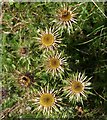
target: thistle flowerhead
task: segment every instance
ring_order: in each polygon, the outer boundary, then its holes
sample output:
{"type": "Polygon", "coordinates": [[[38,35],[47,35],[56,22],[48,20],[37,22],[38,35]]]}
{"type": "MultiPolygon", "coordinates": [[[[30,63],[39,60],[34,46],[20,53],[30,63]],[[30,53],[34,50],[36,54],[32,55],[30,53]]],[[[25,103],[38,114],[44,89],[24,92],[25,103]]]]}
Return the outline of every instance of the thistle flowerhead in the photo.
{"type": "Polygon", "coordinates": [[[58,111],[58,107],[60,107],[60,104],[58,104],[62,99],[58,97],[58,91],[53,90],[55,89],[50,90],[49,87],[50,86],[46,86],[48,87],[42,88],[42,86],[40,91],[38,91],[38,93],[34,95],[32,101],[38,106],[34,109],[33,113],[36,109],[38,111],[42,111],[44,115],[45,114],[48,114],[48,116],[54,111],[58,111]]]}
{"type": "Polygon", "coordinates": [[[53,27],[54,28],[49,28],[48,30],[47,27],[45,31],[40,31],[42,32],[37,34],[39,34],[39,37],[37,37],[38,43],[39,41],[40,49],[51,50],[55,49],[59,44],[61,41],[60,42],[61,38],[60,35],[58,33],[58,29],[56,29],[53,27]]]}
{"type": "Polygon", "coordinates": [[[23,57],[27,56],[29,52],[27,47],[23,46],[21,46],[18,51],[19,55],[23,57]]]}
{"type": "Polygon", "coordinates": [[[46,71],[47,73],[51,73],[53,77],[54,76],[61,76],[64,72],[64,66],[66,62],[66,60],[63,56],[62,58],[62,53],[58,53],[57,51],[55,52],[49,52],[49,54],[45,55],[44,59],[45,57],[45,62],[44,67],[45,65],[46,71]]]}
{"type": "Polygon", "coordinates": [[[73,23],[76,23],[76,18],[75,20],[76,13],[73,13],[75,12],[70,9],[72,8],[64,4],[59,10],[58,8],[57,15],[58,24],[61,25],[62,30],[63,28],[67,28],[70,33],[70,28],[71,28],[73,23]]]}
{"type": "Polygon", "coordinates": [[[18,73],[18,77],[17,81],[20,87],[24,87],[25,88],[29,87],[32,83],[33,81],[33,77],[31,73],[30,72],[22,73],[18,72],[20,71],[16,71],[17,75],[18,73]]]}
{"type": "Polygon", "coordinates": [[[85,97],[83,98],[87,98],[88,89],[92,88],[90,87],[91,83],[88,81],[92,78],[87,78],[87,76],[85,76],[84,72],[83,74],[81,73],[76,72],[78,73],[73,74],[71,78],[66,81],[66,86],[64,87],[64,91],[68,92],[67,93],[67,96],[69,96],[70,100],[74,100],[78,102],[81,101],[79,102],[83,102],[82,98],[85,97]]]}

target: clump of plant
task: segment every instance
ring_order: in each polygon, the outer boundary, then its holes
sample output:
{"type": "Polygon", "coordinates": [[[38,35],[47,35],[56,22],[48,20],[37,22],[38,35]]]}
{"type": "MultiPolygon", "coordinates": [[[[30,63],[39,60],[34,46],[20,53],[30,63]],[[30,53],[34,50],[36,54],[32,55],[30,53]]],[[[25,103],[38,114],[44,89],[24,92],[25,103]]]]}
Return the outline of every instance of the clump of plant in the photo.
{"type": "MultiPolygon", "coordinates": [[[[2,53],[3,63],[2,84],[3,88],[2,91],[3,99],[1,100],[2,106],[1,119],[10,118],[55,118],[76,118],[82,117],[83,119],[88,118],[94,118],[90,112],[90,110],[96,108],[100,105],[99,101],[103,102],[107,101],[106,98],[106,88],[101,87],[100,84],[96,85],[103,79],[104,83],[105,78],[102,77],[105,75],[105,54],[106,46],[105,48],[106,41],[104,41],[106,38],[106,28],[103,24],[103,20],[99,20],[100,18],[105,19],[105,15],[104,13],[99,16],[99,12],[102,13],[102,11],[95,2],[91,3],[60,3],[44,2],[42,3],[38,2],[33,3],[3,3],[3,18],[2,25],[3,31],[2,53]],[[102,92],[101,95],[97,91],[100,87],[102,92]],[[92,105],[94,101],[95,105],[92,105]],[[98,81],[98,76],[100,80],[98,81]],[[98,97],[98,101],[96,97],[98,97]]],[[[99,7],[104,7],[101,3],[99,7]]],[[[97,111],[102,115],[101,111],[97,111]]],[[[103,108],[98,108],[101,109],[106,110],[103,108]]],[[[96,115],[98,113],[92,113],[96,115]]]]}

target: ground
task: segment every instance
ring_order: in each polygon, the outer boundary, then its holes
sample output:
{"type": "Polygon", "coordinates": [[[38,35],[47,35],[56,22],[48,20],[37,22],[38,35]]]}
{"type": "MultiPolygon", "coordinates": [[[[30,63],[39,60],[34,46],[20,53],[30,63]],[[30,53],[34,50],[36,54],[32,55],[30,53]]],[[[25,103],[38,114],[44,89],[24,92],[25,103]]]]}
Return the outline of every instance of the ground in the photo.
{"type": "Polygon", "coordinates": [[[68,119],[70,118],[76,120],[76,119],[87,120],[107,120],[107,81],[106,83],[107,75],[107,60],[106,56],[107,52],[107,19],[106,15],[107,13],[106,9],[107,5],[106,3],[98,3],[89,2],[81,3],[73,2],[69,3],[49,2],[37,2],[33,3],[29,2],[17,3],[8,2],[4,3],[1,3],[2,7],[1,19],[2,19],[1,26],[2,24],[2,44],[1,48],[2,54],[2,72],[1,76],[2,80],[2,91],[1,89],[2,96],[2,100],[0,101],[2,104],[2,108],[1,115],[3,119],[11,120],[17,118],[30,118],[28,119],[36,118],[36,119],[48,117],[41,112],[35,111],[33,114],[32,112],[36,106],[30,101],[34,92],[35,93],[41,89],[38,88],[47,86],[48,83],[51,89],[54,89],[58,91],[58,97],[62,97],[61,109],[60,107],[58,113],[54,113],[48,118],[64,118],[68,119]],[[39,46],[40,46],[37,40],[38,32],[45,29],[52,27],[56,27],[60,28],[58,32],[62,40],[58,47],[55,51],[62,53],[62,57],[66,58],[66,64],[64,67],[64,73],[59,76],[52,76],[51,73],[48,74],[43,66],[45,63],[43,58],[47,51],[41,50],[39,46]],[[74,103],[71,101],[69,101],[69,97],[66,97],[62,90],[64,86],[63,81],[76,72],[86,73],[85,74],[88,78],[92,77],[90,81],[91,83],[91,88],[87,100],[83,100],[83,104],[80,102],[74,103]],[[58,9],[64,4],[76,10],[74,10],[75,15],[76,23],[72,23],[72,27],[69,31],[68,28],[62,29],[62,27],[59,27],[56,21],[57,17],[56,17],[58,9]],[[23,74],[29,78],[23,78],[27,80],[26,84],[22,83],[26,86],[21,85],[19,81],[23,74]],[[30,110],[26,109],[26,105],[30,110]],[[29,80],[30,78],[30,86],[29,84],[29,80]]]}

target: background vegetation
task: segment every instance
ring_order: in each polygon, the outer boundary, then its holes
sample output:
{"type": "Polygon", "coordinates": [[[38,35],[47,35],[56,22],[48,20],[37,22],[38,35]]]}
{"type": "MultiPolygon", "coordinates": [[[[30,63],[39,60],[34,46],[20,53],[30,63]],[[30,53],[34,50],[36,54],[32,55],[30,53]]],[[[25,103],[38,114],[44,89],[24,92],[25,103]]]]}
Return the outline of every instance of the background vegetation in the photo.
{"type": "MultiPolygon", "coordinates": [[[[47,27],[53,26],[53,20],[56,19],[56,11],[62,3],[54,2],[49,3],[39,2],[33,3],[3,3],[2,6],[2,54],[2,96],[2,100],[0,101],[2,104],[2,110],[1,114],[5,114],[5,118],[11,120],[17,117],[28,118],[45,118],[41,113],[30,114],[32,113],[23,113],[23,115],[20,115],[9,113],[9,111],[17,102],[26,92],[26,89],[19,86],[17,82],[17,78],[16,70],[23,72],[31,72],[33,75],[33,83],[28,89],[33,89],[37,90],[36,82],[41,86],[45,85],[48,81],[52,85],[55,83],[50,80],[45,72],[41,70],[40,64],[44,61],[41,60],[42,56],[41,57],[42,52],[38,48],[38,46],[34,38],[37,36],[37,31],[40,29],[44,29],[47,27]],[[18,50],[22,45],[27,46],[29,54],[24,58],[18,54],[18,50]]],[[[78,3],[72,2],[67,4],[73,8],[76,6],[77,8],[74,12],[78,13],[76,17],[78,23],[73,25],[73,32],[69,35],[66,30],[62,31],[62,42],[59,48],[58,47],[59,51],[64,51],[65,56],[67,56],[67,62],[69,66],[69,70],[73,73],[78,71],[81,72],[85,72],[88,77],[92,77],[91,81],[93,89],[91,91],[95,95],[89,95],[88,100],[84,101],[84,107],[80,103],[76,104],[80,107],[82,107],[83,113],[79,112],[78,109],[75,109],[76,106],[70,105],[68,104],[62,111],[59,115],[57,114],[50,117],[55,118],[66,118],[90,120],[107,120],[107,56],[106,58],[107,50],[107,19],[101,12],[98,8],[99,7],[106,15],[107,3],[97,3],[98,7],[95,6],[95,4],[91,2],[83,3],[78,3]]],[[[59,89],[59,87],[62,84],[60,80],[58,80],[56,89],[59,89]]],[[[67,73],[65,72],[63,79],[66,79],[67,73]]],[[[64,99],[66,102],[67,100],[65,97],[64,99]]]]}

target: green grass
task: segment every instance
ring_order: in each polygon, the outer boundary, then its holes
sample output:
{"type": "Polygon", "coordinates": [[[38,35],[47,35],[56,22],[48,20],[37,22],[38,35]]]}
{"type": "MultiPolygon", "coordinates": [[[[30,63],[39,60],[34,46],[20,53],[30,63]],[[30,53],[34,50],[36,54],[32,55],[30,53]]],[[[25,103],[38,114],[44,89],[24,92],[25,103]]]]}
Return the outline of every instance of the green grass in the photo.
{"type": "Polygon", "coordinates": [[[92,89],[90,90],[93,94],[88,95],[88,99],[83,101],[83,105],[80,103],[74,104],[67,99],[61,91],[60,95],[63,94],[63,101],[64,105],[60,108],[60,112],[56,113],[56,112],[51,115],[50,114],[50,118],[64,118],[68,119],[71,118],[75,120],[77,119],[90,120],[107,120],[107,81],[106,83],[107,77],[107,60],[106,56],[107,52],[107,20],[100,10],[106,13],[106,3],[95,3],[99,6],[97,7],[94,3],[90,2],[79,4],[81,3],[69,3],[67,4],[73,8],[78,4],[77,8],[74,13],[78,13],[76,16],[77,24],[73,24],[73,31],[69,34],[66,29],[64,30],[60,30],[59,33],[61,35],[62,41],[58,50],[60,52],[64,51],[63,55],[67,58],[67,65],[64,74],[61,78],[59,77],[54,78],[49,74],[46,73],[42,66],[44,61],[43,62],[43,58],[44,52],[39,49],[36,39],[38,30],[48,28],[57,24],[51,21],[55,20],[56,11],[62,3],[56,3],[52,2],[50,3],[38,2],[33,3],[4,3],[2,7],[2,12],[3,16],[2,21],[2,75],[1,73],[2,81],[2,88],[6,93],[2,96],[5,97],[1,100],[2,106],[1,114],[8,113],[3,116],[8,120],[10,120],[22,117],[23,118],[31,118],[29,119],[37,118],[35,119],[48,117],[47,115],[43,115],[42,112],[38,112],[32,113],[30,112],[36,107],[32,103],[28,103],[28,101],[25,97],[27,92],[30,93],[38,91],[39,87],[41,86],[43,87],[49,83],[51,88],[58,90],[64,85],[62,81],[67,79],[70,75],[78,71],[81,72],[85,72],[88,77],[92,77],[91,81],[92,83],[92,89]],[[18,76],[16,73],[16,70],[22,73],[30,72],[33,77],[33,81],[32,85],[28,88],[21,87],[17,82],[18,76]],[[19,114],[17,110],[13,107],[19,100],[19,107],[25,108],[21,103],[32,107],[31,111],[27,112],[24,108],[23,114],[19,114]],[[27,46],[29,54],[24,58],[19,56],[18,51],[21,46],[27,46]],[[80,115],[75,108],[77,106],[82,107],[84,113],[80,115]],[[9,108],[9,110],[6,109],[9,108]]]}

